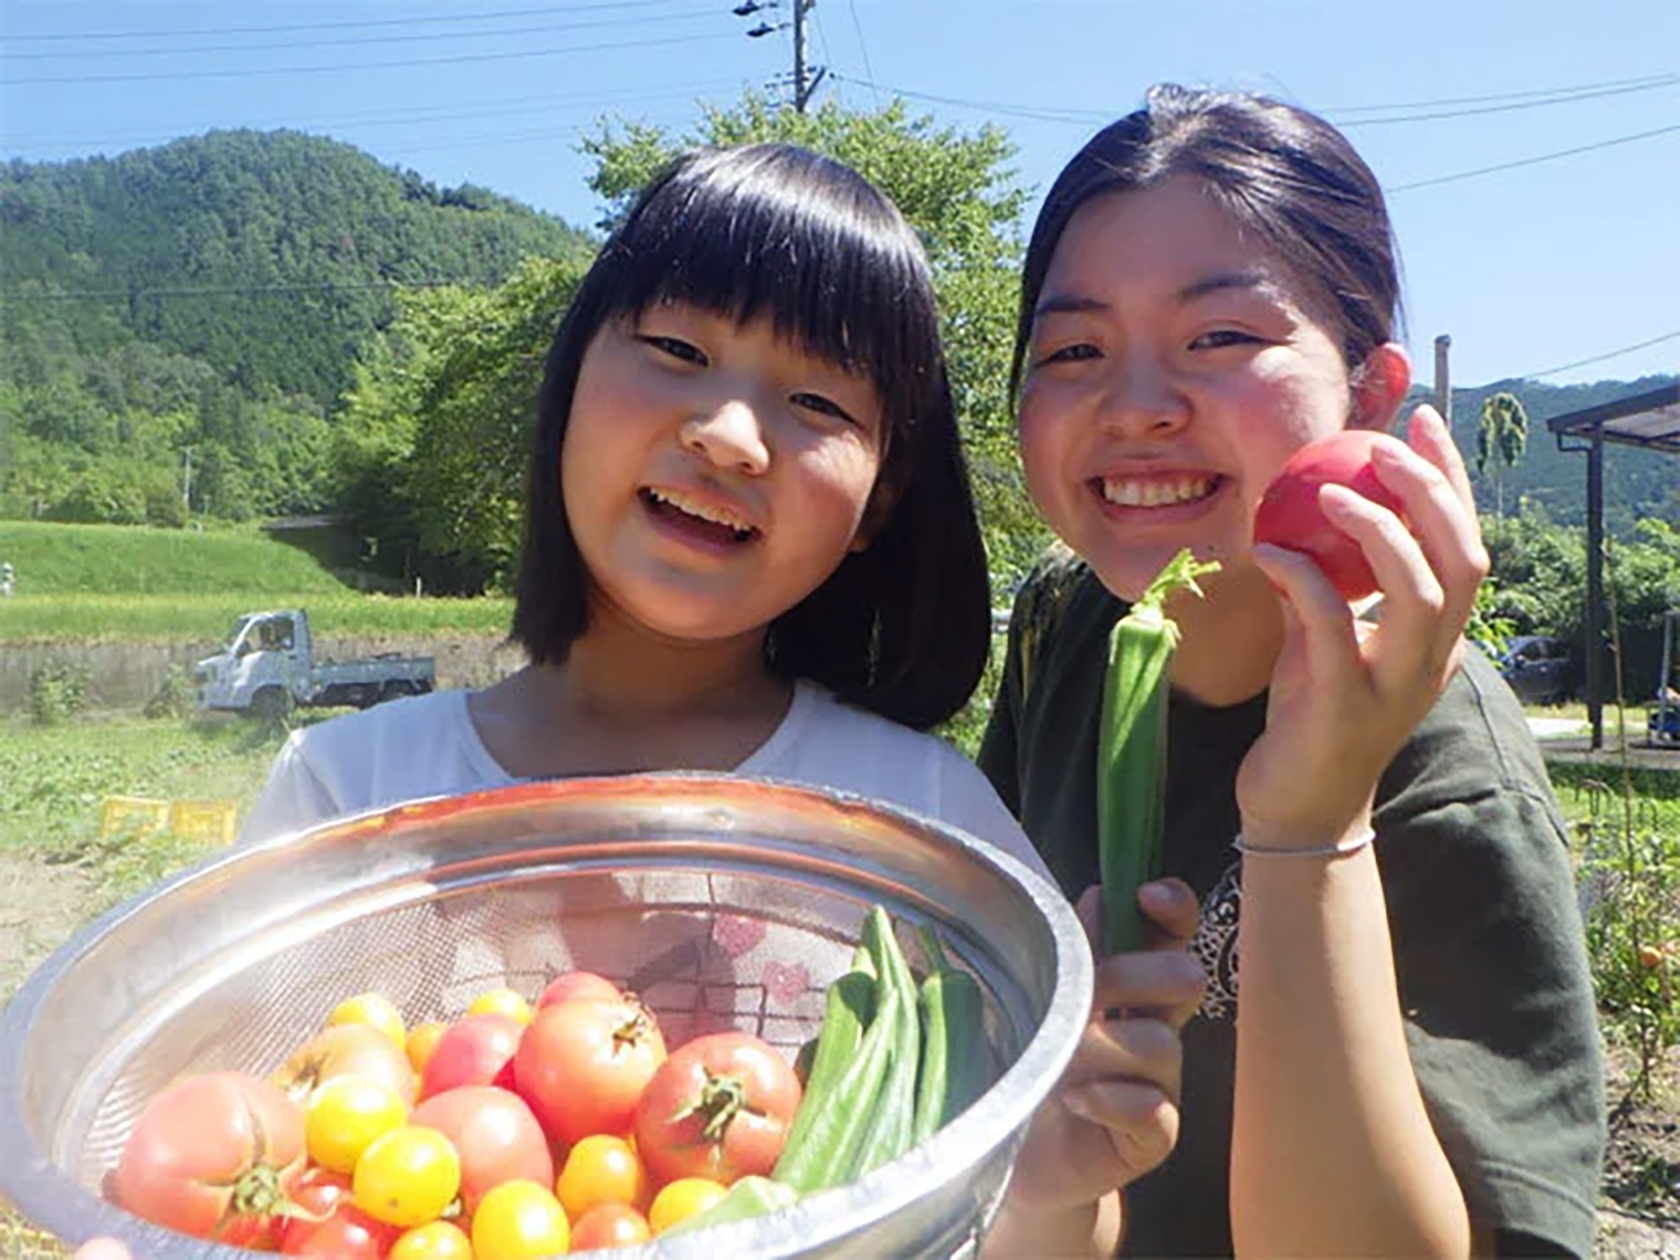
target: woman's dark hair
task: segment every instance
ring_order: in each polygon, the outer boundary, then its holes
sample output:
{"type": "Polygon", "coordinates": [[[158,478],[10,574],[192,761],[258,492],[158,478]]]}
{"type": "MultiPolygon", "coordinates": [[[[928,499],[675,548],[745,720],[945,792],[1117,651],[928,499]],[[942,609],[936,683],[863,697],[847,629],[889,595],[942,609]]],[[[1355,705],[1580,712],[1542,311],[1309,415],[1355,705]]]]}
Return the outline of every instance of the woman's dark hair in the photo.
{"type": "Polygon", "coordinates": [[[1076,211],[1094,197],[1154,187],[1180,174],[1198,179],[1236,223],[1266,242],[1306,283],[1316,286],[1341,325],[1341,348],[1345,365],[1356,371],[1373,348],[1393,338],[1400,307],[1399,278],[1393,234],[1379,182],[1339,131],[1305,110],[1262,96],[1159,85],[1149,90],[1145,106],[1100,131],[1063,167],[1037,218],[1026,256],[1010,385],[1016,393],[1034,314],[1056,245],[1076,211]]]}
{"type": "Polygon", "coordinates": [[[779,337],[871,380],[883,404],[882,463],[869,514],[877,529],[867,550],[850,554],[822,586],[772,624],[766,643],[767,664],[782,677],[814,679],[847,701],[919,729],[955,714],[976,687],[990,650],[990,599],[985,555],[960,446],[928,264],[913,231],[890,202],[857,173],[832,159],[783,143],[696,152],[674,162],[649,184],[601,250],[561,321],[547,358],[530,458],[523,547],[516,580],[512,634],[535,663],[559,663],[587,624],[587,573],[568,523],[559,483],[559,462],[584,349],[609,319],[635,317],[659,301],[679,301],[744,322],[766,318],[779,337]]]}

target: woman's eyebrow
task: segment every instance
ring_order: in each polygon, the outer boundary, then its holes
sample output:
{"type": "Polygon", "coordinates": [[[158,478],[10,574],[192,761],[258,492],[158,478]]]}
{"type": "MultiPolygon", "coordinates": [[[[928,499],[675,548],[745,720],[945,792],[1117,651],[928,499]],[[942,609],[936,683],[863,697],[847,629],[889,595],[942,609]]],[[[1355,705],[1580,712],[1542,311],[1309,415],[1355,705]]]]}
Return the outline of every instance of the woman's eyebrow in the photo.
{"type": "Polygon", "coordinates": [[[1230,290],[1271,290],[1275,288],[1274,282],[1265,272],[1258,270],[1217,273],[1197,280],[1180,289],[1175,296],[1178,304],[1187,304],[1215,293],[1230,290]]]}
{"type": "Polygon", "coordinates": [[[1038,319],[1050,314],[1079,313],[1108,310],[1110,304],[1097,298],[1073,294],[1053,294],[1041,298],[1034,309],[1034,318],[1038,319]]]}

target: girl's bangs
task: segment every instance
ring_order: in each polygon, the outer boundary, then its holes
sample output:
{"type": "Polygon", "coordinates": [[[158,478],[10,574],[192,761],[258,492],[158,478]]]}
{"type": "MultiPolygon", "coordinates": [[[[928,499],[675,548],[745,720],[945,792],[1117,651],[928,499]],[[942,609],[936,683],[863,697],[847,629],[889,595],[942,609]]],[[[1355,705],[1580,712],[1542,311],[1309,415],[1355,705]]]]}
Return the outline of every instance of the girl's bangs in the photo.
{"type": "Polygon", "coordinates": [[[906,225],[822,168],[787,171],[750,166],[725,178],[685,171],[676,176],[617,238],[621,281],[610,299],[614,314],[637,314],[662,301],[684,302],[744,323],[766,317],[777,334],[804,350],[872,380],[891,416],[908,420],[919,408],[909,401],[926,389],[927,364],[939,362],[938,326],[925,268],[906,225]]]}

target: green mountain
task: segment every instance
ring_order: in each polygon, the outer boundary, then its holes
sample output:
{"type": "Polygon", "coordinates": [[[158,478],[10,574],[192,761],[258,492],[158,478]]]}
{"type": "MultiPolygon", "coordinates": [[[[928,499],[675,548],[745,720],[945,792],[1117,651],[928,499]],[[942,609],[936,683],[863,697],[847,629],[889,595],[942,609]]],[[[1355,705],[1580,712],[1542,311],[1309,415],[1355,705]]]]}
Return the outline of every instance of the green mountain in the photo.
{"type": "Polygon", "coordinates": [[[530,255],[562,256],[592,249],[591,237],[560,220],[475,186],[444,189],[337,141],[295,132],[225,131],[105,158],[0,165],[0,516],[175,525],[191,511],[236,518],[320,510],[332,495],[330,444],[335,410],[353,375],[356,351],[396,317],[398,285],[499,283],[530,255]]]}
{"type": "MultiPolygon", "coordinates": [[[[1484,511],[1493,512],[1502,493],[1505,513],[1513,516],[1523,499],[1542,506],[1553,522],[1581,526],[1586,520],[1586,455],[1562,450],[1545,421],[1561,415],[1654,390],[1677,379],[1673,376],[1651,376],[1632,381],[1602,381],[1581,385],[1555,386],[1529,380],[1505,380],[1474,388],[1453,390],[1452,428],[1459,447],[1471,464],[1478,505],[1484,511]],[[1522,402],[1529,419],[1527,446],[1522,458],[1499,477],[1492,462],[1479,477],[1473,465],[1483,404],[1488,397],[1501,391],[1513,394],[1522,402]]],[[[1618,533],[1630,528],[1634,520],[1645,517],[1680,523],[1680,454],[1607,443],[1604,474],[1606,526],[1618,533]]]]}
{"type": "Polygon", "coordinates": [[[273,388],[331,405],[348,381],[348,349],[395,315],[391,285],[447,281],[489,284],[505,278],[522,256],[587,249],[588,237],[559,220],[472,185],[447,191],[340,142],[290,131],[240,131],[215,132],[109,158],[42,164],[12,162],[0,168],[0,264],[10,317],[33,324],[30,308],[57,303],[97,315],[62,322],[97,333],[80,339],[87,348],[107,343],[117,330],[171,352],[198,358],[250,389],[273,388]]]}

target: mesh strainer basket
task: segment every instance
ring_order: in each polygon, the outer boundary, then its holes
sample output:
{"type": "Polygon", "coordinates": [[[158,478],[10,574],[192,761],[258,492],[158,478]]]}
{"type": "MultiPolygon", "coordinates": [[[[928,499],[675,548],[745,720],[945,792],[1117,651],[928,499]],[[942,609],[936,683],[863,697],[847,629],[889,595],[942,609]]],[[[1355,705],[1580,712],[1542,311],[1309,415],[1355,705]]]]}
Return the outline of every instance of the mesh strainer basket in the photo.
{"type": "Polygon", "coordinates": [[[116,1234],[141,1256],[236,1257],[252,1254],[163,1232],[104,1203],[97,1190],[146,1100],[180,1073],[232,1068],[267,1074],[349,995],[375,989],[394,999],[409,1021],[455,1018],[484,989],[506,985],[534,997],[554,974],[575,967],[599,972],[638,992],[658,1016],[670,1044],[725,1027],[745,1028],[791,1054],[820,1026],[826,986],[846,969],[867,908],[878,901],[894,917],[913,967],[922,964],[913,929],[928,923],[987,993],[986,1035],[1003,1075],[974,1106],[916,1151],[847,1187],[811,1196],[780,1214],[668,1239],[640,1252],[670,1257],[971,1255],[991,1219],[1031,1113],[1069,1061],[1090,1008],[1092,960],[1073,910],[1045,879],[955,829],[857,797],[723,775],[662,774],[535,785],[405,805],[217,857],[106,914],[47,959],[0,1015],[0,1193],[40,1224],[71,1241],[116,1234]]]}

